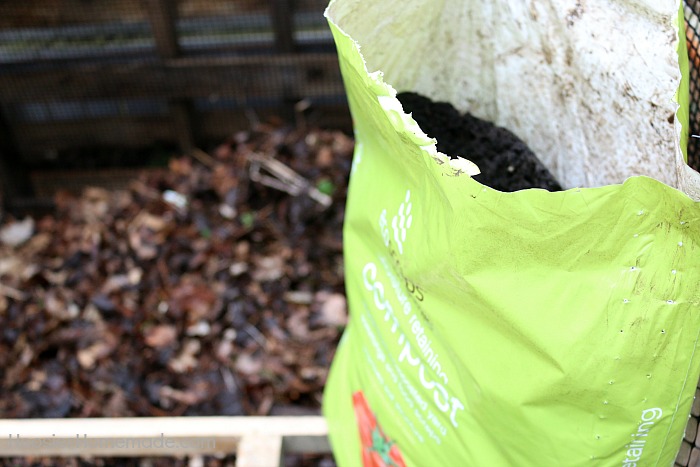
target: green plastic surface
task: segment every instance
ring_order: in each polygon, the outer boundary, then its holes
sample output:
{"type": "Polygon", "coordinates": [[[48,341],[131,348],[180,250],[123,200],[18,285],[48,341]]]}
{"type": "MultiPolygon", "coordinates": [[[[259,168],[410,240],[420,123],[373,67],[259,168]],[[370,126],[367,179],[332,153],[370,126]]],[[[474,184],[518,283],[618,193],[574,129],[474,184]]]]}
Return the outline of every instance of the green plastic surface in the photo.
{"type": "Polygon", "coordinates": [[[696,351],[700,329],[700,206],[684,194],[648,177],[631,177],[624,184],[551,193],[536,189],[502,194],[453,169],[446,158],[427,149],[431,141],[415,131],[414,122],[397,108],[393,90],[378,73],[368,74],[357,44],[330,20],[354,122],[357,141],[344,227],[346,286],[351,318],[334,361],[323,401],[336,461],[341,466],[378,465],[377,443],[363,446],[354,395],[361,391],[381,431],[374,430],[374,440],[384,437],[382,463],[389,465],[388,446],[396,446],[406,466],[671,466],[681,441],[700,372],[700,360],[696,351]]]}

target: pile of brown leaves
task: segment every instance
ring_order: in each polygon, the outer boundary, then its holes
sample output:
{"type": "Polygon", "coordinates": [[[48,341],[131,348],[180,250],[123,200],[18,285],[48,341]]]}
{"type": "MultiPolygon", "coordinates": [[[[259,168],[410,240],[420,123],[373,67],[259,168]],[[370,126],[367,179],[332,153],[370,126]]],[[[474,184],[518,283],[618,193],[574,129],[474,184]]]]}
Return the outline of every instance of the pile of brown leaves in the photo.
{"type": "Polygon", "coordinates": [[[303,414],[317,413],[329,365],[346,318],[342,261],[342,222],[353,141],[340,132],[292,130],[263,125],[254,131],[237,134],[210,155],[199,152],[192,158],[172,159],[167,171],[147,172],[126,191],[111,192],[91,187],[80,196],[56,195],[57,214],[37,219],[8,221],[0,230],[0,417],[55,417],[303,414]],[[287,179],[266,162],[271,159],[286,166],[287,179]],[[290,174],[297,176],[294,189],[288,189],[290,174]],[[329,207],[318,201],[329,194],[329,207]]]}

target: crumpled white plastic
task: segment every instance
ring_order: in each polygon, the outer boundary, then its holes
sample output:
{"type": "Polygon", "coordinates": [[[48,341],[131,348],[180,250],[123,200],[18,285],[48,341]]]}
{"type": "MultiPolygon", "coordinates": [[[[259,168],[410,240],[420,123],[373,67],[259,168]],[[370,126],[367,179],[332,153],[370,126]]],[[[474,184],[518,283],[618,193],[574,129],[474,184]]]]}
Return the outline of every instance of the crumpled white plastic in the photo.
{"type": "Polygon", "coordinates": [[[510,129],[527,143],[566,188],[601,186],[620,182],[633,175],[647,175],[683,191],[695,199],[700,199],[700,176],[685,164],[680,147],[681,124],[676,115],[678,105],[674,100],[681,78],[677,56],[679,0],[523,0],[402,2],[397,0],[365,1],[335,2],[333,16],[343,19],[344,30],[360,44],[369,72],[381,69],[385,81],[398,91],[413,90],[510,129]],[[368,15],[378,20],[365,21],[368,15]]]}

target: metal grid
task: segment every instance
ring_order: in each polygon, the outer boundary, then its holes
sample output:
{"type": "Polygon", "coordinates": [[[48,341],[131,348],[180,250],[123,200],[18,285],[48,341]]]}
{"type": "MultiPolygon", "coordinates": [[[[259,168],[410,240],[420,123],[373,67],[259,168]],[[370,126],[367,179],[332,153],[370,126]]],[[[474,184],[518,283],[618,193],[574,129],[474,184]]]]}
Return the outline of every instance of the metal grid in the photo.
{"type": "Polygon", "coordinates": [[[207,149],[254,122],[279,117],[292,122],[297,116],[295,104],[304,99],[304,118],[309,124],[344,129],[352,128],[332,37],[322,13],[328,0],[63,0],[24,0],[20,2],[0,2],[0,183],[7,198],[32,198],[31,172],[36,170],[85,169],[158,165],[163,152],[188,152],[195,147],[207,149]],[[145,153],[148,157],[133,158],[129,155],[145,153]]]}
{"type": "MultiPolygon", "coordinates": [[[[700,136],[700,114],[699,110],[700,94],[700,0],[684,0],[684,13],[686,21],[686,35],[689,59],[690,115],[689,129],[691,134],[700,136]]],[[[700,420],[700,381],[698,385],[682,443],[675,463],[676,467],[700,467],[700,434],[698,427],[700,420]]],[[[700,170],[700,138],[689,138],[687,152],[689,165],[696,170],[700,170]]]]}
{"type": "MultiPolygon", "coordinates": [[[[700,97],[700,0],[684,0],[684,11],[686,22],[686,33],[689,61],[689,73],[690,77],[689,81],[690,93],[690,122],[689,126],[690,134],[695,135],[700,135],[700,113],[699,109],[700,97]]],[[[688,164],[696,170],[700,170],[700,139],[690,137],[687,150],[688,158],[688,164]]]]}

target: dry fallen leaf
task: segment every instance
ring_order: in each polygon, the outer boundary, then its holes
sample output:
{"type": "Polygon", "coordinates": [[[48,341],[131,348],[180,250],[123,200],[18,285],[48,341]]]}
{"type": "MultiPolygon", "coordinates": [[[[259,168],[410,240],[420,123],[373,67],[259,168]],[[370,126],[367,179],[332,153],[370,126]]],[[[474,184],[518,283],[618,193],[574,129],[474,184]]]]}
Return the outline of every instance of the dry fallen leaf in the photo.
{"type": "Polygon", "coordinates": [[[255,357],[247,353],[243,353],[236,358],[235,370],[245,375],[254,375],[259,374],[263,367],[263,360],[259,357],[255,357]]]}
{"type": "Polygon", "coordinates": [[[199,353],[201,346],[199,340],[193,339],[186,340],[180,353],[177,357],[168,362],[168,368],[177,373],[184,373],[189,371],[196,367],[198,362],[195,356],[199,353]]]}
{"type": "Polygon", "coordinates": [[[336,294],[325,295],[321,295],[320,300],[321,304],[320,311],[320,321],[327,326],[345,326],[347,323],[347,304],[345,295],[334,293],[336,294]]]}
{"type": "Polygon", "coordinates": [[[194,405],[202,401],[207,395],[205,391],[192,391],[194,390],[184,391],[176,389],[169,386],[163,386],[160,391],[160,397],[169,399],[188,405],[194,405]]]}
{"type": "MultiPolygon", "coordinates": [[[[24,262],[20,257],[10,255],[13,254],[9,251],[0,251],[0,275],[16,275],[12,273],[21,268],[24,262]]],[[[20,277],[17,274],[16,277],[20,277]]]]}
{"type": "Polygon", "coordinates": [[[227,362],[232,354],[234,349],[234,345],[232,340],[227,340],[225,339],[220,342],[216,348],[216,356],[219,360],[223,362],[227,362]]]}
{"type": "Polygon", "coordinates": [[[284,293],[284,300],[290,303],[296,304],[307,305],[311,304],[314,296],[312,292],[306,291],[289,291],[284,293]]]}
{"type": "Polygon", "coordinates": [[[296,312],[291,315],[287,320],[287,327],[294,338],[303,339],[307,337],[309,333],[308,320],[308,314],[300,312],[296,312]]]}
{"type": "Polygon", "coordinates": [[[316,156],[316,164],[320,167],[324,168],[332,166],[333,162],[333,156],[331,148],[327,146],[322,146],[319,150],[316,156]]]}
{"type": "Polygon", "coordinates": [[[170,220],[163,217],[158,216],[142,211],[133,220],[128,227],[128,236],[130,245],[140,259],[151,259],[155,257],[158,251],[157,246],[163,244],[170,230],[170,220]]]}
{"type": "Polygon", "coordinates": [[[176,341],[177,337],[177,328],[172,325],[157,325],[147,330],[144,336],[144,341],[149,347],[160,348],[170,345],[176,341]]]}
{"type": "Polygon", "coordinates": [[[256,266],[252,274],[253,280],[261,282],[273,281],[281,278],[284,274],[284,259],[278,255],[273,256],[268,256],[256,258],[255,263],[256,266]]]}
{"type": "Polygon", "coordinates": [[[33,235],[29,240],[22,248],[22,253],[24,257],[36,255],[44,251],[51,244],[53,239],[51,235],[46,232],[40,232],[33,235]]]}
{"type": "Polygon", "coordinates": [[[82,218],[88,223],[97,223],[103,221],[109,209],[110,192],[102,188],[96,187],[86,187],[81,198],[82,218]]]}
{"type": "MultiPolygon", "coordinates": [[[[79,416],[162,416],[270,413],[275,407],[303,401],[317,411],[327,370],[339,336],[337,325],[344,322],[344,305],[337,295],[343,290],[342,259],[342,205],[353,140],[339,133],[323,131],[292,131],[266,123],[252,130],[232,136],[210,167],[182,157],[173,161],[169,170],[148,171],[121,193],[88,188],[81,196],[58,194],[55,214],[36,219],[31,236],[16,248],[0,242],[0,311],[3,327],[0,343],[0,364],[9,370],[0,384],[0,412],[15,418],[79,416]],[[333,205],[321,216],[312,200],[293,197],[248,181],[248,155],[251,151],[279,161],[316,187],[320,179],[334,183],[333,205]],[[163,199],[167,189],[186,197],[187,207],[179,210],[163,199]]],[[[14,222],[5,220],[0,232],[14,222]]]]}
{"type": "Polygon", "coordinates": [[[207,321],[201,320],[187,327],[186,332],[187,336],[197,336],[201,337],[208,336],[211,332],[211,326],[207,321]]]}
{"type": "Polygon", "coordinates": [[[28,217],[23,220],[14,222],[6,225],[0,229],[0,242],[11,247],[16,247],[30,239],[34,232],[35,223],[33,219],[28,217]]]}
{"type": "Polygon", "coordinates": [[[77,358],[78,362],[82,368],[89,370],[93,369],[97,361],[111,354],[116,345],[116,339],[110,334],[108,333],[104,335],[103,340],[98,341],[86,348],[77,350],[77,358]]]}
{"type": "Polygon", "coordinates": [[[115,388],[113,393],[107,402],[104,407],[104,415],[107,417],[123,417],[130,412],[129,411],[127,402],[127,398],[125,392],[119,388],[115,388]]]}
{"type": "Polygon", "coordinates": [[[80,310],[76,303],[67,301],[59,291],[53,290],[49,290],[46,294],[44,303],[46,311],[52,316],[61,320],[70,320],[77,317],[80,312],[80,310]]]}
{"type": "Polygon", "coordinates": [[[193,277],[185,277],[178,283],[176,288],[172,290],[170,299],[168,303],[170,309],[177,314],[185,313],[190,324],[205,319],[214,319],[213,313],[218,299],[217,294],[213,291],[211,286],[203,283],[198,283],[200,279],[193,277]]]}

